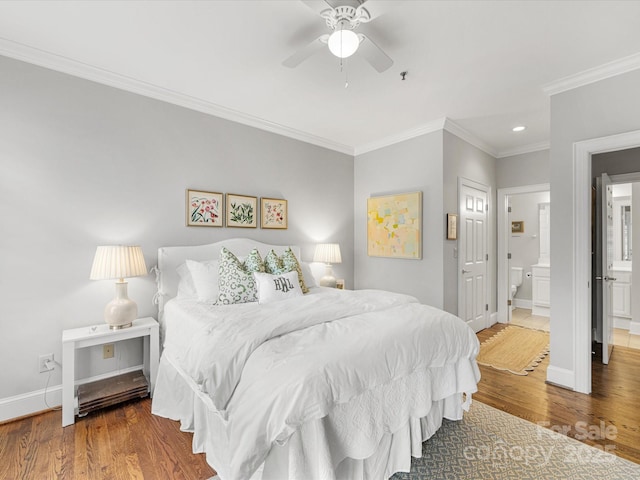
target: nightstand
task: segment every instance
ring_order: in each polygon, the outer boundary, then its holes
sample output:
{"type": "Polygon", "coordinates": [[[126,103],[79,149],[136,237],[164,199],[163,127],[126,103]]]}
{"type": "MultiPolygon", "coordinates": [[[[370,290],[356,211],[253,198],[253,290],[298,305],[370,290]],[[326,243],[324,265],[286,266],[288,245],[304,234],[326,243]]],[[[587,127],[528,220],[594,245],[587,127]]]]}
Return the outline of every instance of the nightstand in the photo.
{"type": "Polygon", "coordinates": [[[155,319],[150,317],[136,319],[131,327],[117,330],[110,330],[107,324],[63,330],[62,337],[62,366],[63,370],[62,383],[62,427],[73,424],[75,420],[76,394],[75,363],[75,354],[77,349],[117,342],[124,340],[143,337],[144,350],[143,355],[143,372],[148,382],[149,392],[152,396],[155,385],[159,360],[159,326],[155,319]]]}

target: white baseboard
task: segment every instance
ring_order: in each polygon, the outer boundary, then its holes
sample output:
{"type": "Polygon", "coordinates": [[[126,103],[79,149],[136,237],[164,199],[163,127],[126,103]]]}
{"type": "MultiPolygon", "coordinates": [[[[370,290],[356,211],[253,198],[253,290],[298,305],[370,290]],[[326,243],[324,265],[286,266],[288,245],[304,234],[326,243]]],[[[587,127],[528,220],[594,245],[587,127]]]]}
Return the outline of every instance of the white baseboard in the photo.
{"type": "MultiPolygon", "coordinates": [[[[62,385],[49,386],[46,390],[46,404],[45,401],[45,389],[42,389],[2,399],[0,399],[0,422],[4,422],[10,420],[40,412],[51,408],[60,407],[62,403],[62,385]]],[[[130,367],[113,372],[94,376],[76,382],[76,384],[86,383],[107,378],[116,374],[121,374],[141,370],[144,366],[138,365],[139,366],[130,367]]]]}
{"type": "Polygon", "coordinates": [[[574,390],[575,388],[575,372],[571,370],[561,368],[549,365],[547,369],[547,381],[550,383],[565,387],[574,390]]]}
{"type": "Polygon", "coordinates": [[[56,385],[46,389],[46,404],[45,401],[45,389],[35,391],[2,399],[0,399],[0,423],[13,419],[29,415],[55,407],[59,407],[62,403],[62,385],[56,385]]]}
{"type": "Polygon", "coordinates": [[[617,317],[613,317],[613,324],[614,328],[619,329],[630,330],[630,326],[631,320],[627,318],[617,317]]]}
{"type": "Polygon", "coordinates": [[[640,322],[638,322],[630,321],[630,324],[629,333],[635,335],[640,335],[640,322]]]}
{"type": "Polygon", "coordinates": [[[498,323],[498,313],[496,312],[494,312],[490,314],[489,319],[489,327],[490,327],[495,324],[498,323]]]}
{"type": "Polygon", "coordinates": [[[527,299],[523,299],[515,298],[512,300],[514,308],[519,308],[531,310],[532,308],[532,300],[527,299]]]}

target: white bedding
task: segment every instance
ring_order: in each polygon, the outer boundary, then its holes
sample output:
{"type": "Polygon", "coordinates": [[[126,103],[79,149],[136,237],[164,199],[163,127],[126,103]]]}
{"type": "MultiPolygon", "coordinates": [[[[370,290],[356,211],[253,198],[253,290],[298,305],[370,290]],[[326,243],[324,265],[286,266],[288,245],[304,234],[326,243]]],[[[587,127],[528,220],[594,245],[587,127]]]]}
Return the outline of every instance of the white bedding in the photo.
{"type": "MultiPolygon", "coordinates": [[[[250,304],[227,306],[213,306],[190,301],[172,300],[165,305],[165,363],[169,362],[191,379],[210,408],[215,411],[224,430],[213,433],[219,437],[215,443],[226,448],[217,455],[216,469],[223,480],[249,478],[262,468],[268,455],[322,419],[328,418],[331,432],[322,434],[333,438],[330,458],[334,468],[344,458],[365,458],[375,450],[382,437],[405,428],[409,419],[424,419],[437,402],[475,392],[479,374],[475,360],[479,347],[475,334],[458,318],[440,310],[420,304],[412,297],[371,290],[343,291],[332,289],[312,289],[312,294],[266,305],[250,304]]],[[[449,401],[449,418],[459,419],[461,402],[449,401]]]]}

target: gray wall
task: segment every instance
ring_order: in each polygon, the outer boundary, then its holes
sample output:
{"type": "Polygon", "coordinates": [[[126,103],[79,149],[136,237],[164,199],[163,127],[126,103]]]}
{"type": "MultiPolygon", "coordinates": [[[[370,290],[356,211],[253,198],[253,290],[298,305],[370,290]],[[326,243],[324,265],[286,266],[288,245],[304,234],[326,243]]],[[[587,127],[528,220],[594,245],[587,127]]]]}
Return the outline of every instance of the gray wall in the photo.
{"type": "MultiPolygon", "coordinates": [[[[572,320],[574,316],[571,294],[574,290],[573,263],[574,254],[572,244],[574,217],[573,188],[573,150],[575,142],[618,134],[640,129],[640,89],[640,69],[631,72],[551,96],[551,141],[550,164],[551,200],[553,211],[551,218],[551,322],[551,345],[550,368],[561,369],[567,372],[574,372],[575,344],[575,333],[572,320]]],[[[590,319],[575,319],[580,322],[590,322],[590,319]]]]}
{"type": "Polygon", "coordinates": [[[496,300],[495,209],[491,207],[495,202],[496,187],[494,158],[447,131],[443,130],[425,135],[378,150],[357,156],[355,162],[355,271],[357,288],[377,288],[407,293],[415,296],[424,303],[433,305],[455,314],[457,310],[458,285],[457,242],[446,240],[445,223],[446,213],[458,213],[458,177],[465,177],[490,187],[489,240],[490,312],[495,312],[496,300]],[[373,195],[415,191],[420,189],[423,193],[423,259],[418,261],[368,257],[366,251],[366,199],[373,195]]]}
{"type": "Polygon", "coordinates": [[[497,188],[506,188],[549,183],[550,173],[549,163],[550,153],[548,149],[544,150],[532,152],[500,158],[496,159],[496,180],[497,188]]]}
{"type": "MultiPolygon", "coordinates": [[[[296,244],[302,246],[302,260],[311,261],[315,244],[324,240],[340,243],[344,263],[335,266],[336,275],[353,285],[353,157],[193,111],[9,59],[0,56],[0,215],[3,223],[0,238],[0,289],[2,300],[0,359],[5,367],[0,372],[0,399],[44,389],[47,377],[37,371],[38,355],[52,352],[61,360],[61,330],[103,322],[103,309],[114,293],[113,281],[90,281],[88,277],[96,247],[102,244],[141,244],[149,268],[155,264],[157,247],[171,245],[198,245],[241,235],[274,244],[296,244]],[[185,227],[185,188],[282,198],[289,200],[289,230],[282,231],[251,229],[185,227]]],[[[116,359],[104,361],[96,351],[87,353],[80,374],[91,375],[141,362],[140,342],[116,349],[116,359]]],[[[129,295],[138,302],[140,316],[157,314],[151,300],[155,287],[153,275],[129,281],[129,295]]],[[[62,379],[57,368],[48,385],[57,386],[62,379]]]]}
{"type": "MultiPolygon", "coordinates": [[[[495,312],[497,303],[497,286],[496,227],[496,159],[445,130],[443,140],[443,166],[444,196],[443,213],[458,213],[458,177],[463,177],[490,187],[488,202],[489,206],[488,226],[489,278],[488,285],[490,289],[489,298],[489,312],[495,312]]],[[[444,310],[454,313],[458,312],[458,273],[457,242],[444,240],[443,244],[444,260],[444,274],[443,279],[445,291],[444,302],[444,310]]]]}
{"type": "Polygon", "coordinates": [[[355,190],[354,194],[355,208],[355,288],[376,288],[415,295],[421,302],[443,308],[443,287],[442,282],[443,262],[441,251],[444,234],[444,226],[442,202],[443,197],[442,130],[357,156],[355,160],[355,190]],[[421,260],[394,259],[367,256],[367,198],[371,196],[412,191],[423,191],[423,243],[421,260]]]}
{"type": "Polygon", "coordinates": [[[600,177],[603,173],[607,173],[609,176],[614,175],[640,172],[640,147],[612,152],[608,152],[599,154],[592,155],[592,178],[600,177]]]}

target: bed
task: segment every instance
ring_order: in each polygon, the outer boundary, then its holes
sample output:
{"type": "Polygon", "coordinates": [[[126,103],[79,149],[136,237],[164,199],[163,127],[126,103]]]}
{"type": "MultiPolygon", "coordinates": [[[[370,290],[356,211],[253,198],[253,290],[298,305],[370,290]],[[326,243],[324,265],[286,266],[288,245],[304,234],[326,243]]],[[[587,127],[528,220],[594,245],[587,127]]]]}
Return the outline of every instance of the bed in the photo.
{"type": "Polygon", "coordinates": [[[411,457],[421,457],[422,442],[434,435],[444,419],[459,420],[468,408],[480,377],[475,358],[480,348],[475,334],[462,320],[438,309],[418,303],[414,297],[375,290],[351,291],[317,287],[308,266],[300,261],[301,271],[290,278],[304,276],[309,292],[270,302],[260,289],[258,302],[224,305],[197,296],[201,292],[193,288],[187,266],[215,270],[230,251],[242,261],[258,252],[259,257],[292,255],[300,259],[299,248],[269,245],[246,239],[235,239],[202,246],[160,248],[158,254],[158,304],[163,348],[152,405],[152,413],[181,422],[181,430],[193,432],[193,453],[204,453],[221,480],[318,479],[387,479],[396,472],[410,470],[411,457]]]}

